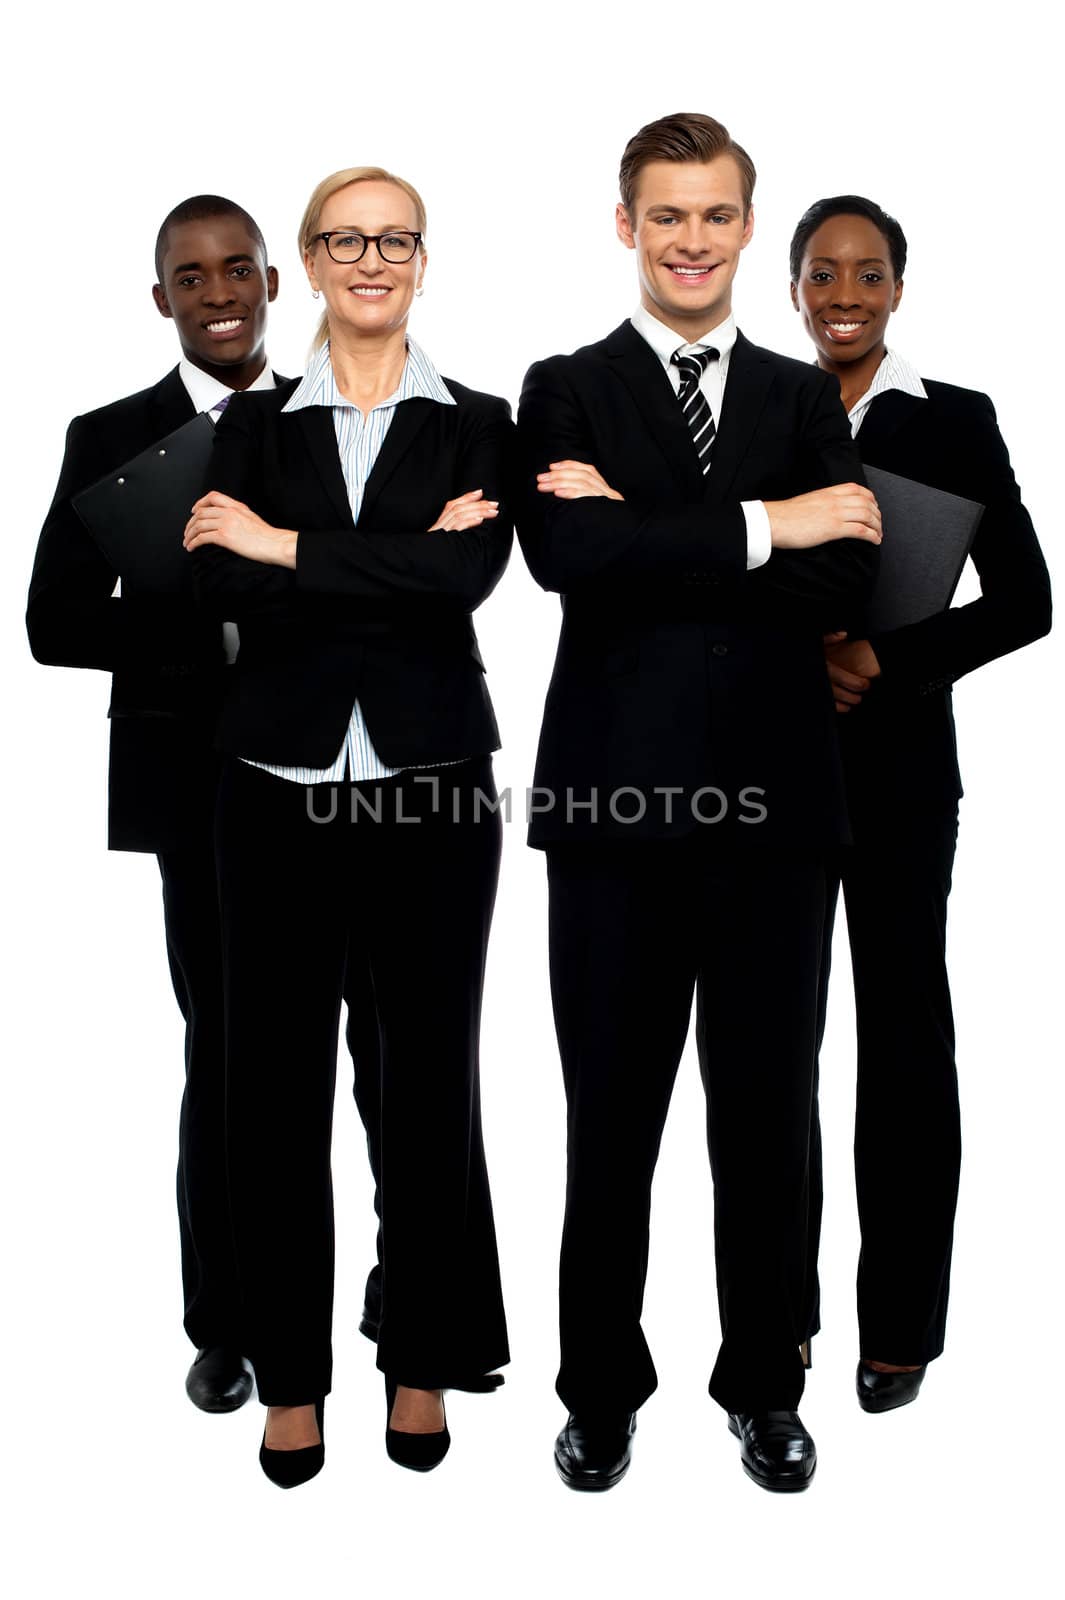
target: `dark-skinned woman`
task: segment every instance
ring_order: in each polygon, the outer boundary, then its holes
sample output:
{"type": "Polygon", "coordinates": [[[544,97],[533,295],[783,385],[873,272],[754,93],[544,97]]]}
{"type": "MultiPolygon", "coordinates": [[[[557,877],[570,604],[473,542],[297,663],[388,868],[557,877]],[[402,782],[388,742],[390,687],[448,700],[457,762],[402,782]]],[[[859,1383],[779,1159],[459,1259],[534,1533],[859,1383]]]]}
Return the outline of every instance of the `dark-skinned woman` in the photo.
{"type": "MultiPolygon", "coordinates": [[[[857,1283],[860,1348],[856,1380],[859,1402],[869,1412],[887,1411],[916,1398],[928,1363],[942,1353],[960,1159],[960,1124],[952,1013],[945,954],[946,919],[961,793],[950,689],[960,677],[1048,633],[1052,611],[1047,570],[987,395],[924,378],[886,341],[889,320],[901,303],[907,246],[898,222],[862,196],[821,199],[799,220],[790,250],[791,295],[823,369],[836,375],[864,463],[985,506],[970,553],[982,586],[980,598],[888,632],[827,638],[826,658],[837,709],[854,843],[840,863],[854,980],[857,1035],[856,1182],[861,1238],[857,1283]]],[[[821,1196],[819,1135],[813,1152],[812,1261],[816,1261],[821,1196]]],[[[832,915],[826,922],[824,983],[827,987],[832,915]]],[[[811,1286],[811,1331],[816,1325],[816,1288],[811,1286]]]]}
{"type": "Polygon", "coordinates": [[[230,1180],[247,1349],[268,1414],[260,1464],[282,1487],[307,1480],[323,1465],[322,1408],[330,1386],[333,1238],[329,1139],[345,947],[356,931],[368,959],[381,1046],[379,1082],[358,1091],[379,1192],[380,1303],[372,1329],[388,1395],[387,1451],[400,1464],[423,1470],[438,1464],[449,1444],[441,1391],[494,1388],[508,1351],[480,1119],[478,1045],[481,993],[502,834],[490,764],[498,737],[470,615],[496,585],[510,553],[511,523],[500,501],[512,430],[507,402],[442,378],[406,330],[426,269],[424,205],[412,185],[378,168],[348,168],[322,181],[301,222],[300,246],[312,291],[326,301],[315,353],[304,379],[230,407],[217,431],[212,491],[196,504],[185,534],[203,603],[239,623],[242,645],[218,738],[227,756],[217,814],[217,842],[226,962],[230,1180]]]}

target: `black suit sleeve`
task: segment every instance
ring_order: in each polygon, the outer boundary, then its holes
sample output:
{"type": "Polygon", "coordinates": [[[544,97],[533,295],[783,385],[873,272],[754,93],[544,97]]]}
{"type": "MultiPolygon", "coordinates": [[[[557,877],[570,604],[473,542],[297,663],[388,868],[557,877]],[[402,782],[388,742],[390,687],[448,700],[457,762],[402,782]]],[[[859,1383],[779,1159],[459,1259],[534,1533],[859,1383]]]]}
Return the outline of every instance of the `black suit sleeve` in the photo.
{"type": "Polygon", "coordinates": [[[694,574],[739,579],[746,569],[746,519],[738,503],[714,509],[698,504],[665,510],[637,508],[633,503],[596,496],[567,500],[538,492],[534,476],[554,461],[572,459],[595,463],[595,451],[579,404],[554,360],[533,364],[525,378],[518,411],[518,456],[520,479],[517,531],[524,557],[535,580],[546,590],[567,593],[594,580],[616,581],[678,579],[694,574]]]}
{"type": "MultiPolygon", "coordinates": [[[[280,566],[254,561],[214,544],[198,546],[190,555],[198,599],[208,614],[238,622],[246,615],[283,612],[290,609],[295,591],[295,572],[280,566]]],[[[260,515],[263,441],[262,418],[237,395],[233,396],[216,426],[210,470],[211,489],[241,501],[260,515]]]]}
{"type": "MultiPolygon", "coordinates": [[[[762,611],[792,620],[804,620],[826,632],[842,627],[870,600],[879,565],[879,547],[872,542],[849,538],[802,550],[774,549],[767,563],[748,574],[748,591],[762,611]]],[[[866,484],[861,459],[834,379],[811,372],[812,396],[802,432],[803,470],[796,494],[844,483],[866,484]]]]}
{"type": "MultiPolygon", "coordinates": [[[[287,612],[302,595],[331,595],[359,600],[421,597],[472,611],[489,595],[506,565],[512,540],[512,524],[505,497],[513,428],[505,400],[470,417],[469,434],[456,462],[453,497],[475,488],[500,501],[499,516],[463,533],[373,524],[366,527],[300,532],[295,571],[257,562],[210,544],[193,551],[197,584],[202,599],[209,608],[237,620],[248,613],[287,612]]],[[[212,464],[212,487],[257,509],[263,442],[259,420],[234,399],[218,425],[212,464]]]]}
{"type": "Polygon", "coordinates": [[[451,499],[480,487],[486,500],[500,501],[498,515],[467,531],[398,528],[376,522],[351,530],[315,531],[298,539],[296,577],[299,590],[369,599],[409,595],[440,598],[471,612],[489,596],[501,576],[509,557],[513,532],[507,494],[514,432],[508,404],[502,400],[473,416],[455,465],[451,499]]]}
{"type": "Polygon", "coordinates": [[[904,627],[874,636],[870,639],[885,680],[927,692],[939,691],[972,670],[1046,635],[1051,626],[1051,591],[1047,568],[1029,514],[1025,510],[990,398],[974,394],[972,413],[965,418],[965,452],[978,479],[971,496],[986,505],[970,552],[981,582],[981,598],[904,627]]]}
{"type": "Polygon", "coordinates": [[[210,640],[197,634],[188,608],[163,597],[124,597],[113,594],[119,578],[72,507],[72,496],[97,481],[125,458],[98,439],[91,418],[77,416],[69,425],[58,485],[39,538],[29,589],[26,620],[31,652],[43,664],[100,669],[111,672],[140,668],[181,670],[211,656],[210,640]]]}

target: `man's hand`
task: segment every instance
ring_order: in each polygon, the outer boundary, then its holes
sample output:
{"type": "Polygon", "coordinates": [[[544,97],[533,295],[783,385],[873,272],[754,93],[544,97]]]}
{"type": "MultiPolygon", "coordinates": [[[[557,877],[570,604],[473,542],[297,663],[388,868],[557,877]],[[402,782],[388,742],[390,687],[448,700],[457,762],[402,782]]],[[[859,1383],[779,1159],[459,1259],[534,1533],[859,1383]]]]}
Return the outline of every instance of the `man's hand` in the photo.
{"type": "Polygon", "coordinates": [[[541,493],[553,493],[560,498],[571,499],[585,497],[601,496],[621,501],[624,497],[609,486],[594,466],[576,461],[566,460],[550,463],[548,471],[537,474],[537,487],[541,493]]]}
{"type": "Polygon", "coordinates": [[[480,525],[484,520],[497,516],[499,502],[483,500],[483,489],[476,489],[447,502],[443,510],[428,531],[464,531],[480,525]]]}
{"type": "Polygon", "coordinates": [[[772,546],[776,548],[805,549],[838,539],[855,538],[879,544],[882,539],[881,515],[872,492],[854,482],[829,487],[784,500],[764,503],[770,522],[772,546]]]}
{"type": "Polygon", "coordinates": [[[824,636],[825,658],[837,712],[844,713],[859,705],[872,680],[881,675],[879,663],[868,640],[846,641],[846,633],[835,633],[824,636]]]}
{"type": "Polygon", "coordinates": [[[265,564],[274,564],[293,569],[296,565],[296,548],[298,535],[295,531],[277,529],[266,523],[241,502],[219,492],[211,491],[196,502],[184,532],[183,541],[185,549],[191,551],[207,544],[215,544],[245,558],[265,564]]]}

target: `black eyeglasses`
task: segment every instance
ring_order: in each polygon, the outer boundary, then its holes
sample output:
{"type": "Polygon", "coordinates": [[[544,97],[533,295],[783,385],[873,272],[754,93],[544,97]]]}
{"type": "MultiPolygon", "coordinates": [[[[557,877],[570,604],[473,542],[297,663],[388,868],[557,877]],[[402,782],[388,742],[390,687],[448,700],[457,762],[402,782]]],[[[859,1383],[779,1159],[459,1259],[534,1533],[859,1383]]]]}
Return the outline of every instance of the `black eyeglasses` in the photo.
{"type": "Polygon", "coordinates": [[[311,242],[323,241],[330,257],[339,264],[351,264],[361,259],[370,243],[375,244],[382,260],[391,264],[400,264],[411,260],[418,249],[422,239],[422,233],[403,230],[394,231],[380,235],[368,235],[349,229],[339,229],[315,234],[311,242]]]}

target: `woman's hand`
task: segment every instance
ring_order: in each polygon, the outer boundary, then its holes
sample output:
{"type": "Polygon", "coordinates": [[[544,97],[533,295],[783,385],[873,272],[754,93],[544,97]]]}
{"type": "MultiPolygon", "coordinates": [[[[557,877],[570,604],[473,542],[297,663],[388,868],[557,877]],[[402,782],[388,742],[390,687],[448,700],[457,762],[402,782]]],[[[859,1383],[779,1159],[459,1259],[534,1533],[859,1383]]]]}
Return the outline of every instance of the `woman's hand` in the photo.
{"type": "Polygon", "coordinates": [[[879,663],[868,639],[846,642],[847,636],[844,631],[823,636],[827,667],[837,712],[845,713],[860,703],[872,680],[882,674],[879,663]]]}
{"type": "Polygon", "coordinates": [[[599,496],[621,501],[624,497],[608,485],[594,466],[587,463],[566,460],[549,464],[549,471],[537,474],[537,487],[540,492],[553,494],[566,499],[599,496]]]}
{"type": "Polygon", "coordinates": [[[211,491],[196,502],[184,532],[183,541],[185,549],[191,551],[207,544],[215,544],[250,560],[295,569],[298,532],[277,529],[266,523],[241,502],[217,491],[211,491]]]}
{"type": "Polygon", "coordinates": [[[499,502],[483,500],[483,489],[476,489],[447,502],[439,516],[432,524],[428,531],[463,531],[478,526],[485,520],[497,516],[499,502]]]}

